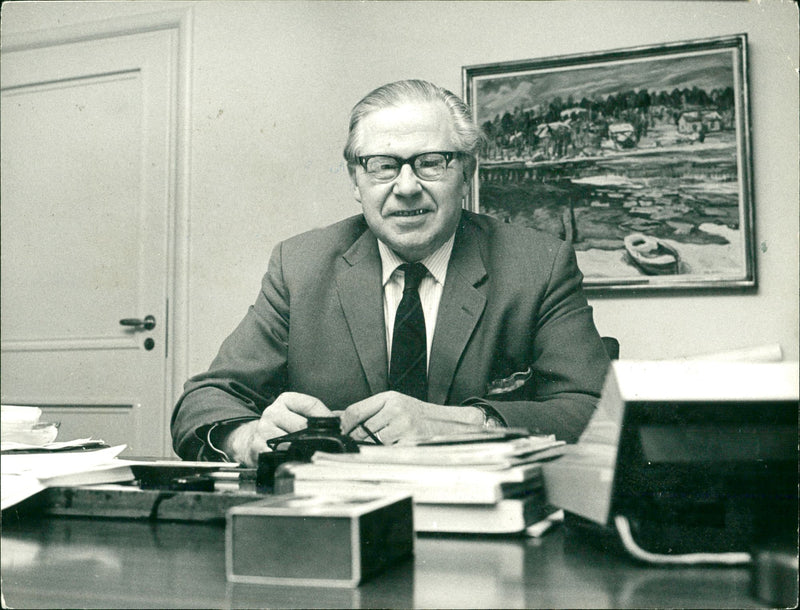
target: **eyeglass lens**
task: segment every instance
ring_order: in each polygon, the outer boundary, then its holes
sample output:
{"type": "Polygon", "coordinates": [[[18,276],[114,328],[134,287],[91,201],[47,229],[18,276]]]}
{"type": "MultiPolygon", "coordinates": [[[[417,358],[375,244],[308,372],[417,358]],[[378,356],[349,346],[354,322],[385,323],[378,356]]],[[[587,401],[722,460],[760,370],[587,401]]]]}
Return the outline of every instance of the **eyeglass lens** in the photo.
{"type": "Polygon", "coordinates": [[[372,178],[379,181],[391,181],[399,175],[402,165],[408,162],[418,178],[425,180],[437,180],[443,176],[446,170],[448,161],[447,157],[441,153],[424,153],[406,160],[388,156],[372,156],[367,159],[365,169],[372,178]]]}

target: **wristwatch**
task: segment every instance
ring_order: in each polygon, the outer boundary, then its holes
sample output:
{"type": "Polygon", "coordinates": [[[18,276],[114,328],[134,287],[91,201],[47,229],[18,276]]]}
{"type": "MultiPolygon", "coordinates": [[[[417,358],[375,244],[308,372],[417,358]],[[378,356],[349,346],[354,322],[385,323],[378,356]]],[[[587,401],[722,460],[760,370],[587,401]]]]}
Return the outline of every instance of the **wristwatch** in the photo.
{"type": "Polygon", "coordinates": [[[499,428],[505,427],[505,424],[492,408],[485,405],[472,405],[479,408],[483,412],[484,418],[483,424],[482,426],[484,430],[493,430],[499,428]]]}

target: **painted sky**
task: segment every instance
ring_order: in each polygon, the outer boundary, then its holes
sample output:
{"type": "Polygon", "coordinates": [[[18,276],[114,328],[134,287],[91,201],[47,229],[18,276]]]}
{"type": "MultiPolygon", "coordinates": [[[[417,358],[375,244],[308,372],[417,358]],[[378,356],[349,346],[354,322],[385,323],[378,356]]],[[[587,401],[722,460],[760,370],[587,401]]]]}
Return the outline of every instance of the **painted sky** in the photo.
{"type": "Polygon", "coordinates": [[[710,91],[714,88],[733,87],[733,51],[726,50],[706,54],[645,60],[641,61],[627,60],[608,64],[574,67],[567,69],[553,69],[547,72],[521,72],[507,77],[489,76],[474,80],[477,101],[476,110],[478,122],[482,123],[516,107],[529,108],[548,103],[558,95],[565,103],[571,94],[576,104],[584,97],[605,96],[623,91],[646,89],[652,92],[697,87],[710,91]]]}

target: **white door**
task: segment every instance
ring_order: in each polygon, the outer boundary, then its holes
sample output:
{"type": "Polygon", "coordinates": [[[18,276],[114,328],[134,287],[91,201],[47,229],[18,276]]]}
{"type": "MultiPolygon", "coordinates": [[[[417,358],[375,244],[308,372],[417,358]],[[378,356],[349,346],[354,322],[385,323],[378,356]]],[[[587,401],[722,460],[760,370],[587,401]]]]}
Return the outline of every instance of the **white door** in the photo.
{"type": "Polygon", "coordinates": [[[2,54],[2,146],[1,293],[2,299],[2,403],[44,406],[44,419],[61,421],[59,440],[92,436],[113,444],[128,444],[126,455],[166,455],[169,444],[166,424],[171,404],[168,379],[169,295],[172,206],[176,32],[164,30],[8,51],[2,54]]]}

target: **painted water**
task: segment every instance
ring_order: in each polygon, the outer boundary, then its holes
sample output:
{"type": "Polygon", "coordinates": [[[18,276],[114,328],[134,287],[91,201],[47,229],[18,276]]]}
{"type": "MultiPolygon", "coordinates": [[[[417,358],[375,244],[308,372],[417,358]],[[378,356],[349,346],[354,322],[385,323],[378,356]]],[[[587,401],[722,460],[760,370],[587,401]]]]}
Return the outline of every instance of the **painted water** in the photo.
{"type": "Polygon", "coordinates": [[[626,235],[639,232],[660,239],[677,250],[680,256],[679,274],[723,276],[741,271],[744,265],[741,243],[740,183],[738,178],[735,133],[719,132],[699,141],[677,142],[669,146],[642,147],[632,150],[606,150],[594,155],[533,162],[522,159],[480,160],[480,210],[505,221],[540,229],[572,241],[582,271],[587,279],[643,275],[626,255],[623,241],[626,235]]]}

